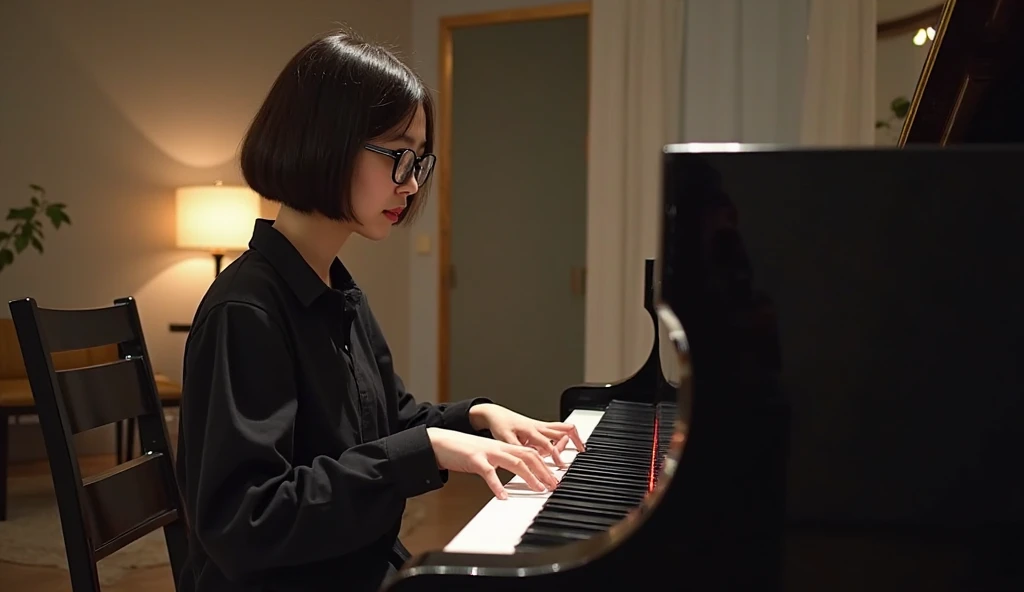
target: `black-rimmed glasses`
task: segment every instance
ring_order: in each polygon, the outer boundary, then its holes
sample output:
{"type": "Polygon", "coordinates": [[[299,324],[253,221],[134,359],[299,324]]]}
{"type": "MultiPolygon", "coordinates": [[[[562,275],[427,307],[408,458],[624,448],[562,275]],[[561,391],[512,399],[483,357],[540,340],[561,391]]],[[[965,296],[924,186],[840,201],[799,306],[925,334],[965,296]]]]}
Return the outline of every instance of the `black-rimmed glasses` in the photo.
{"type": "Polygon", "coordinates": [[[417,185],[421,186],[427,181],[436,161],[435,154],[426,154],[418,158],[414,150],[408,149],[393,150],[366,143],[365,148],[373,152],[390,157],[394,160],[392,179],[394,183],[401,185],[407,182],[411,174],[415,171],[417,185]]]}

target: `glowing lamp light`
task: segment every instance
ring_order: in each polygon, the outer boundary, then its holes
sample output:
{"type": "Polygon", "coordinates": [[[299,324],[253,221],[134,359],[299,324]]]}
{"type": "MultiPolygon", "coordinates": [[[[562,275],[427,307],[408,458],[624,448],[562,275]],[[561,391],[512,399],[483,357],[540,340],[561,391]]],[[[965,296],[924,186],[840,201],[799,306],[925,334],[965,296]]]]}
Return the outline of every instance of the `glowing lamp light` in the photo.
{"type": "Polygon", "coordinates": [[[918,46],[924,45],[927,41],[934,40],[936,32],[934,28],[929,26],[930,27],[919,29],[913,38],[913,43],[918,46]]]}
{"type": "Polygon", "coordinates": [[[248,246],[255,220],[259,217],[261,202],[259,195],[246,186],[228,186],[218,183],[211,186],[191,186],[179,188],[176,192],[176,245],[182,249],[209,251],[213,254],[216,266],[215,275],[220,273],[224,253],[231,251],[244,251],[248,246]]]}

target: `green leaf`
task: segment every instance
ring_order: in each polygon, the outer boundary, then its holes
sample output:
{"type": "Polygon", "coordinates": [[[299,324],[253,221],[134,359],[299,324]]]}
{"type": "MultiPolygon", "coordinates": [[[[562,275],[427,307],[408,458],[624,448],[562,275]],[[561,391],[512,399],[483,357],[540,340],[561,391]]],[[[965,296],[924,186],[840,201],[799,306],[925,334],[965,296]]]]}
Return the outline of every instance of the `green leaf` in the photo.
{"type": "Polygon", "coordinates": [[[15,237],[14,247],[16,252],[20,254],[28,247],[30,240],[31,236],[26,234],[22,232],[15,237]]]}
{"type": "Polygon", "coordinates": [[[55,228],[60,228],[62,223],[70,224],[71,221],[67,214],[64,212],[65,204],[61,203],[57,203],[53,204],[49,204],[45,210],[45,215],[48,217],[55,228]]]}
{"type": "Polygon", "coordinates": [[[40,206],[40,202],[38,198],[39,197],[32,197],[31,199],[31,203],[34,207],[38,208],[40,206]]]}
{"type": "Polygon", "coordinates": [[[7,265],[13,262],[14,254],[10,249],[0,249],[0,264],[7,265]]]}
{"type": "Polygon", "coordinates": [[[890,107],[895,116],[900,119],[905,118],[909,111],[911,103],[905,96],[899,96],[892,100],[890,107]]]}
{"type": "Polygon", "coordinates": [[[22,208],[11,208],[7,216],[7,220],[31,220],[36,212],[35,208],[29,207],[22,208]]]}
{"type": "Polygon", "coordinates": [[[876,121],[875,125],[875,129],[888,128],[890,127],[889,123],[884,121],[876,121]]]}
{"type": "Polygon", "coordinates": [[[0,231],[0,241],[4,241],[10,238],[10,234],[6,232],[0,231]]]}
{"type": "Polygon", "coordinates": [[[42,186],[35,184],[31,184],[30,183],[29,188],[43,195],[45,195],[46,191],[45,190],[42,186]]]}
{"type": "Polygon", "coordinates": [[[41,254],[44,252],[43,245],[39,239],[34,236],[31,240],[32,246],[41,254]]]}

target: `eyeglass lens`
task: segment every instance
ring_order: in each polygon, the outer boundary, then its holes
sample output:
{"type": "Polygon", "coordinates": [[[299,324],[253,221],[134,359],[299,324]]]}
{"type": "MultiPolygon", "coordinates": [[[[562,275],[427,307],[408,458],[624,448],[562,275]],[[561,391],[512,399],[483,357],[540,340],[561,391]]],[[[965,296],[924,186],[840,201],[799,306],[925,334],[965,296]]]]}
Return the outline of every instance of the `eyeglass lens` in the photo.
{"type": "MultiPolygon", "coordinates": [[[[400,184],[405,182],[416,166],[416,154],[412,151],[404,151],[398,159],[395,174],[395,182],[400,184]]],[[[415,171],[417,184],[423,184],[427,179],[433,167],[434,161],[434,157],[429,155],[419,163],[419,168],[415,171]]]]}

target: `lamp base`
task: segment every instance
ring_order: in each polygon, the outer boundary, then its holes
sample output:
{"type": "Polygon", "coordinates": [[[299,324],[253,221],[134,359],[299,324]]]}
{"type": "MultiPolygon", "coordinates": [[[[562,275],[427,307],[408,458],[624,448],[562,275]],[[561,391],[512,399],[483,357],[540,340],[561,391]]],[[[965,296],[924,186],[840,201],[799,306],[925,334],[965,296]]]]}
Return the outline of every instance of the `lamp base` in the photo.
{"type": "Polygon", "coordinates": [[[222,263],[224,254],[220,253],[214,253],[213,257],[215,261],[215,277],[219,276],[222,269],[222,263]]]}

